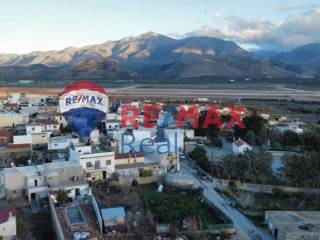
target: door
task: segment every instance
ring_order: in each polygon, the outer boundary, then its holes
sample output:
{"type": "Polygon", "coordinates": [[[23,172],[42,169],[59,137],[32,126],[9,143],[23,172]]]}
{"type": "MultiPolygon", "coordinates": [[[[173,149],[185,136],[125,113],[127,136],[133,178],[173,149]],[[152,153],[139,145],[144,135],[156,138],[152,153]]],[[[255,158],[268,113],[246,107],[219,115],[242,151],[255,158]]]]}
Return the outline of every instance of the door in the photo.
{"type": "Polygon", "coordinates": [[[36,193],[31,193],[31,194],[30,197],[31,195],[31,200],[36,200],[36,193]]]}
{"type": "Polygon", "coordinates": [[[75,196],[80,196],[80,190],[81,189],[77,188],[75,190],[75,196]]]}

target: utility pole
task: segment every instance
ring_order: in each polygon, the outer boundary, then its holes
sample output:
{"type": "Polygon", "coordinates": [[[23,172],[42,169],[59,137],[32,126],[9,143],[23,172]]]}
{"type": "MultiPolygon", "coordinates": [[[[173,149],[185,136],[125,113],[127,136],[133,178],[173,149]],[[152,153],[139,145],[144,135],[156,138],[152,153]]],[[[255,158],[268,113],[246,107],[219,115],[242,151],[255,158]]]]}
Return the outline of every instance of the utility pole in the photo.
{"type": "Polygon", "coordinates": [[[211,154],[211,163],[212,161],[211,166],[211,176],[213,176],[213,164],[215,164],[214,161],[214,154],[212,149],[211,154]]]}

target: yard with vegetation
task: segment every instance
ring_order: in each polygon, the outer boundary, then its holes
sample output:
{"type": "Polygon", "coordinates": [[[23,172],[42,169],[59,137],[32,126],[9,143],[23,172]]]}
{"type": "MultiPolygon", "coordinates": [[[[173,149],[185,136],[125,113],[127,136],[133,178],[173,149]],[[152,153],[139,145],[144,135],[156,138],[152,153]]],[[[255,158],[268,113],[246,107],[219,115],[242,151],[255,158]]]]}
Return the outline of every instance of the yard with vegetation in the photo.
{"type": "Polygon", "coordinates": [[[141,188],[148,205],[153,215],[155,221],[159,223],[169,223],[178,227],[179,228],[183,227],[183,225],[194,224],[198,230],[207,229],[209,225],[219,224],[223,224],[223,222],[219,217],[209,206],[202,202],[201,197],[201,190],[176,190],[167,186],[163,192],[157,192],[157,185],[145,185],[140,187],[141,188]]]}
{"type": "Polygon", "coordinates": [[[280,211],[289,210],[314,211],[319,211],[320,207],[319,196],[312,195],[308,196],[304,194],[290,193],[272,194],[258,193],[254,193],[255,204],[257,209],[261,209],[269,211],[272,210],[282,210],[280,211]]]}

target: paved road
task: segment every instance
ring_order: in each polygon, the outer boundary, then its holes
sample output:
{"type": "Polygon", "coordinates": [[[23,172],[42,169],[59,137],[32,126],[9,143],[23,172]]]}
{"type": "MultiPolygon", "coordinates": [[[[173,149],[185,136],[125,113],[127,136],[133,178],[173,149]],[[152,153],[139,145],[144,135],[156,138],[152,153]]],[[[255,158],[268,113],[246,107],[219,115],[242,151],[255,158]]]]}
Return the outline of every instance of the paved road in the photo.
{"type": "Polygon", "coordinates": [[[286,88],[272,87],[274,88],[246,89],[198,89],[192,88],[188,89],[176,88],[160,88],[111,88],[107,90],[111,96],[122,97],[157,97],[180,98],[190,98],[188,99],[203,97],[228,98],[255,98],[278,99],[286,99],[307,100],[320,101],[320,91],[306,90],[286,88]]]}
{"type": "MultiPolygon", "coordinates": [[[[320,101],[320,93],[317,89],[313,90],[303,90],[277,86],[263,85],[258,88],[253,86],[248,86],[248,88],[221,88],[217,89],[211,88],[201,88],[193,85],[186,88],[185,85],[168,85],[164,88],[161,84],[153,88],[143,87],[139,85],[130,86],[121,88],[106,88],[107,93],[112,97],[129,98],[154,98],[152,97],[161,98],[169,98],[192,99],[202,97],[221,98],[236,98],[234,99],[242,98],[287,99],[305,100],[320,101]]],[[[0,90],[0,96],[6,96],[8,92],[24,92],[28,95],[39,96],[45,96],[58,95],[63,90],[60,88],[25,88],[17,87],[2,87],[0,90]]]]}
{"type": "Polygon", "coordinates": [[[205,197],[209,200],[227,216],[233,221],[237,234],[240,237],[244,239],[252,239],[249,237],[255,234],[258,235],[261,239],[266,240],[270,240],[272,239],[271,235],[257,227],[245,216],[238,210],[227,205],[225,200],[214,189],[214,184],[211,182],[201,180],[193,173],[192,169],[189,165],[182,161],[181,166],[181,172],[191,177],[194,181],[196,186],[200,186],[204,188],[204,193],[205,197]]]}

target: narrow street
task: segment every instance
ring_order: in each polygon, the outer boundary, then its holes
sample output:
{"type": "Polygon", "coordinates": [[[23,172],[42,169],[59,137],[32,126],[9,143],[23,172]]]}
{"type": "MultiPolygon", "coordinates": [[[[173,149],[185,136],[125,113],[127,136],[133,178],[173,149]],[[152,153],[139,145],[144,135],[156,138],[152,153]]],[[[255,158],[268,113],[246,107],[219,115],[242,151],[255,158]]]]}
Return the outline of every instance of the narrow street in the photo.
{"type": "Polygon", "coordinates": [[[246,216],[236,209],[226,204],[225,200],[220,195],[214,188],[214,184],[211,182],[202,180],[197,177],[193,172],[191,167],[185,162],[181,162],[181,172],[191,177],[193,180],[196,186],[204,188],[204,192],[203,193],[205,197],[209,200],[227,216],[231,219],[233,223],[237,233],[241,239],[258,239],[253,236],[259,236],[263,240],[269,240],[273,239],[270,234],[262,230],[254,225],[246,216]]]}

